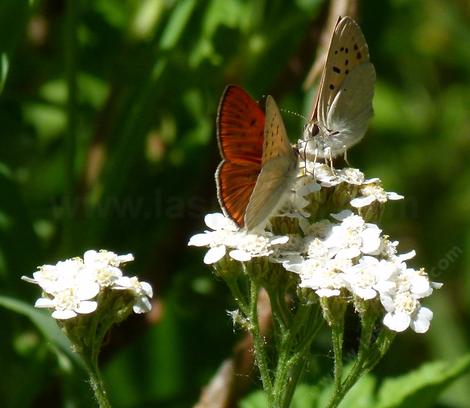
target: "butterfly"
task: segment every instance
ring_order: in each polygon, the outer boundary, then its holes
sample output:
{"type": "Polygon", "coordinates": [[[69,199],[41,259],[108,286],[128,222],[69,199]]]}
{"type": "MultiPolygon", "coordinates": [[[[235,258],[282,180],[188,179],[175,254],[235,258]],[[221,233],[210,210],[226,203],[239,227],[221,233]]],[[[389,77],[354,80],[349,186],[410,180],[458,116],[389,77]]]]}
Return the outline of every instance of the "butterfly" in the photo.
{"type": "Polygon", "coordinates": [[[271,96],[267,96],[263,104],[259,104],[243,89],[235,85],[228,85],[223,94],[219,106],[217,120],[217,133],[219,148],[222,160],[217,169],[215,175],[219,203],[225,215],[231,218],[239,227],[243,227],[250,231],[264,226],[270,216],[274,215],[284,202],[285,195],[296,177],[297,167],[297,153],[290,144],[277,104],[271,96]]]}
{"type": "Polygon", "coordinates": [[[307,157],[331,159],[341,154],[345,154],[347,149],[359,142],[363,137],[367,129],[369,121],[373,114],[372,102],[376,77],[374,66],[369,60],[369,53],[367,44],[359,25],[351,18],[346,16],[338,19],[332,36],[310,120],[304,128],[302,147],[307,157]]]}

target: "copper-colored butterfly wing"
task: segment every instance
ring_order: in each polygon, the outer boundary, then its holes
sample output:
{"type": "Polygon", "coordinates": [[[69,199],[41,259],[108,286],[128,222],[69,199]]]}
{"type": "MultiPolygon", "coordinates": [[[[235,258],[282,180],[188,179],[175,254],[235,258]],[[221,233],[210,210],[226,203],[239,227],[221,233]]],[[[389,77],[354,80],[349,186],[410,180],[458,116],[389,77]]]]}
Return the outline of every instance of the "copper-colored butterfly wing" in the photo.
{"type": "Polygon", "coordinates": [[[238,86],[231,85],[226,88],[219,105],[217,124],[217,132],[220,152],[223,159],[218,167],[215,175],[219,202],[225,215],[230,217],[242,228],[245,223],[245,211],[255,186],[262,164],[265,117],[264,113],[251,96],[238,86]]]}
{"type": "Polygon", "coordinates": [[[297,165],[297,157],[289,142],[286,130],[279,110],[273,98],[269,95],[266,100],[266,122],[264,132],[264,144],[262,160],[262,168],[257,180],[257,182],[248,204],[245,217],[246,227],[250,230],[263,224],[284,202],[283,197],[284,193],[288,192],[290,184],[295,180],[297,165]]]}

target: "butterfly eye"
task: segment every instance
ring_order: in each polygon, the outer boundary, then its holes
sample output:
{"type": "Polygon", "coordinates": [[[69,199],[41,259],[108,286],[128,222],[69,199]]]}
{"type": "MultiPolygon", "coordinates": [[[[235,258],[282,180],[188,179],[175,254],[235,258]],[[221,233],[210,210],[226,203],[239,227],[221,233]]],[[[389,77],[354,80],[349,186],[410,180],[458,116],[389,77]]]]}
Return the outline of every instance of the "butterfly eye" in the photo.
{"type": "Polygon", "coordinates": [[[311,122],[304,125],[304,134],[307,134],[309,138],[312,137],[316,136],[319,132],[319,128],[317,124],[311,122]]]}
{"type": "Polygon", "coordinates": [[[314,124],[312,127],[311,132],[312,136],[316,136],[319,132],[319,128],[317,124],[314,124]]]}

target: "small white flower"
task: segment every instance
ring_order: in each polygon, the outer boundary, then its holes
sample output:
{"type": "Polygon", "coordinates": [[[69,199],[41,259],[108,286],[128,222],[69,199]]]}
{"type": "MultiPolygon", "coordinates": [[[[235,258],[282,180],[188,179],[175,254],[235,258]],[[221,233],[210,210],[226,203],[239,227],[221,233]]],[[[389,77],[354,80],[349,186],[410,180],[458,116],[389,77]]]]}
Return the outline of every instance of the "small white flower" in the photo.
{"type": "Polygon", "coordinates": [[[387,293],[395,288],[395,284],[393,281],[393,277],[397,270],[397,266],[392,262],[381,260],[371,256],[362,256],[358,263],[345,271],[344,279],[348,284],[348,290],[361,298],[367,300],[375,298],[378,293],[387,293]]]}
{"type": "Polygon", "coordinates": [[[55,309],[51,316],[56,319],[69,319],[75,317],[79,314],[87,314],[96,310],[97,306],[97,301],[89,301],[99,293],[99,284],[90,282],[88,283],[83,282],[83,285],[69,288],[56,293],[53,298],[43,297],[37,300],[34,307],[43,308],[50,308],[55,309]]]}
{"type": "Polygon", "coordinates": [[[249,232],[240,229],[229,219],[219,213],[205,215],[205,221],[207,226],[213,229],[213,231],[206,231],[202,234],[197,234],[190,238],[188,245],[201,246],[208,246],[209,249],[204,258],[204,263],[208,264],[212,264],[217,262],[225,256],[227,252],[231,258],[240,261],[248,261],[255,257],[269,256],[273,254],[276,246],[284,244],[289,240],[289,236],[276,236],[268,232],[262,234],[249,232]]]}
{"type": "Polygon", "coordinates": [[[118,279],[112,287],[112,289],[121,290],[128,290],[132,291],[135,297],[135,302],[133,306],[133,311],[138,314],[143,313],[149,312],[152,307],[149,299],[153,297],[153,292],[152,288],[150,284],[146,282],[141,282],[135,277],[127,277],[125,276],[118,279]]]}
{"type": "Polygon", "coordinates": [[[338,178],[343,182],[354,185],[361,185],[364,183],[369,183],[370,181],[371,180],[366,180],[364,174],[359,169],[351,168],[343,168],[338,171],[338,178]]]}
{"type": "Polygon", "coordinates": [[[84,265],[90,272],[95,274],[95,278],[101,287],[109,287],[118,279],[123,275],[121,270],[117,267],[122,263],[134,260],[132,254],[120,256],[112,252],[101,250],[98,252],[94,250],[89,250],[84,253],[84,265]]]}
{"type": "Polygon", "coordinates": [[[397,267],[398,273],[393,275],[395,286],[385,290],[380,291],[380,299],[382,304],[387,312],[384,318],[384,324],[392,330],[399,332],[405,330],[410,326],[416,333],[423,333],[428,330],[432,317],[432,313],[429,309],[422,307],[419,300],[430,295],[435,287],[440,287],[439,285],[435,286],[433,282],[430,282],[428,277],[424,270],[416,270],[407,267],[406,262],[401,262],[397,267]]]}
{"type": "Polygon", "coordinates": [[[360,208],[367,206],[371,204],[375,201],[377,201],[381,203],[385,203],[389,200],[399,200],[404,198],[403,196],[393,192],[386,192],[379,183],[375,182],[375,183],[366,184],[362,185],[360,191],[362,195],[359,197],[355,198],[350,202],[353,207],[360,208]]]}
{"type": "Polygon", "coordinates": [[[405,292],[398,295],[393,302],[388,303],[386,309],[388,312],[385,316],[383,321],[386,326],[397,332],[401,332],[410,327],[417,333],[425,333],[428,329],[433,316],[433,314],[431,310],[420,305],[417,299],[410,294],[405,292]]]}
{"type": "Polygon", "coordinates": [[[63,290],[74,287],[75,281],[79,276],[81,280],[90,279],[90,275],[83,271],[84,267],[82,260],[79,258],[74,258],[63,261],[59,261],[56,265],[44,265],[39,267],[37,272],[33,272],[33,279],[23,276],[22,279],[32,283],[38,284],[43,290],[45,292],[49,294],[55,294],[63,290]]]}
{"type": "Polygon", "coordinates": [[[430,323],[433,317],[433,312],[429,309],[425,307],[420,307],[414,315],[410,324],[411,328],[417,333],[425,333],[429,329],[430,323]]]}
{"type": "Polygon", "coordinates": [[[315,176],[320,183],[322,187],[333,187],[339,184],[344,183],[355,185],[361,185],[379,182],[380,180],[376,178],[366,180],[364,175],[359,169],[351,168],[345,168],[333,171],[329,166],[325,164],[316,163],[312,165],[315,176]]]}
{"type": "Polygon", "coordinates": [[[344,211],[340,213],[331,215],[336,219],[341,221],[341,224],[333,226],[329,235],[325,241],[325,245],[335,251],[339,257],[352,259],[362,254],[370,254],[375,252],[381,247],[381,241],[380,237],[381,231],[375,224],[367,223],[360,216],[356,215],[349,211],[344,211]]]}
{"type": "Polygon", "coordinates": [[[344,274],[342,271],[345,265],[339,265],[333,260],[322,263],[310,258],[304,262],[299,272],[301,278],[301,282],[299,286],[313,289],[319,297],[324,297],[339,296],[341,288],[345,287],[344,274]]]}

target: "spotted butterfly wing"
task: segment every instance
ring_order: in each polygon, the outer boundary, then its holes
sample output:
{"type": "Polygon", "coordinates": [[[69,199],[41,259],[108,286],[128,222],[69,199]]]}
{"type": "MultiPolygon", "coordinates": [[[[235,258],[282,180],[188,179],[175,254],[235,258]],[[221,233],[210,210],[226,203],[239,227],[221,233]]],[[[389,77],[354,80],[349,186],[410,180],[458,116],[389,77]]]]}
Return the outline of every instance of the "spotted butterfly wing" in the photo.
{"type": "Polygon", "coordinates": [[[217,131],[219,147],[222,160],[217,169],[215,176],[219,203],[225,215],[230,217],[242,228],[245,224],[245,212],[262,166],[265,117],[263,110],[259,106],[242,88],[230,84],[225,90],[220,101],[217,119],[217,131]]]}
{"type": "Polygon", "coordinates": [[[363,137],[373,113],[372,104],[375,82],[375,69],[369,61],[369,53],[367,44],[360,28],[354,20],[349,17],[343,17],[338,20],[333,33],[326,60],[310,121],[307,125],[304,132],[304,139],[307,143],[307,154],[312,154],[320,158],[326,157],[331,158],[343,153],[363,137]]]}
{"type": "Polygon", "coordinates": [[[245,217],[246,225],[248,229],[253,229],[264,224],[279,208],[284,202],[291,185],[295,179],[297,166],[297,156],[289,142],[286,130],[278,107],[273,98],[269,95],[266,100],[266,118],[265,122],[262,164],[262,168],[257,180],[255,187],[248,204],[245,217]]]}

